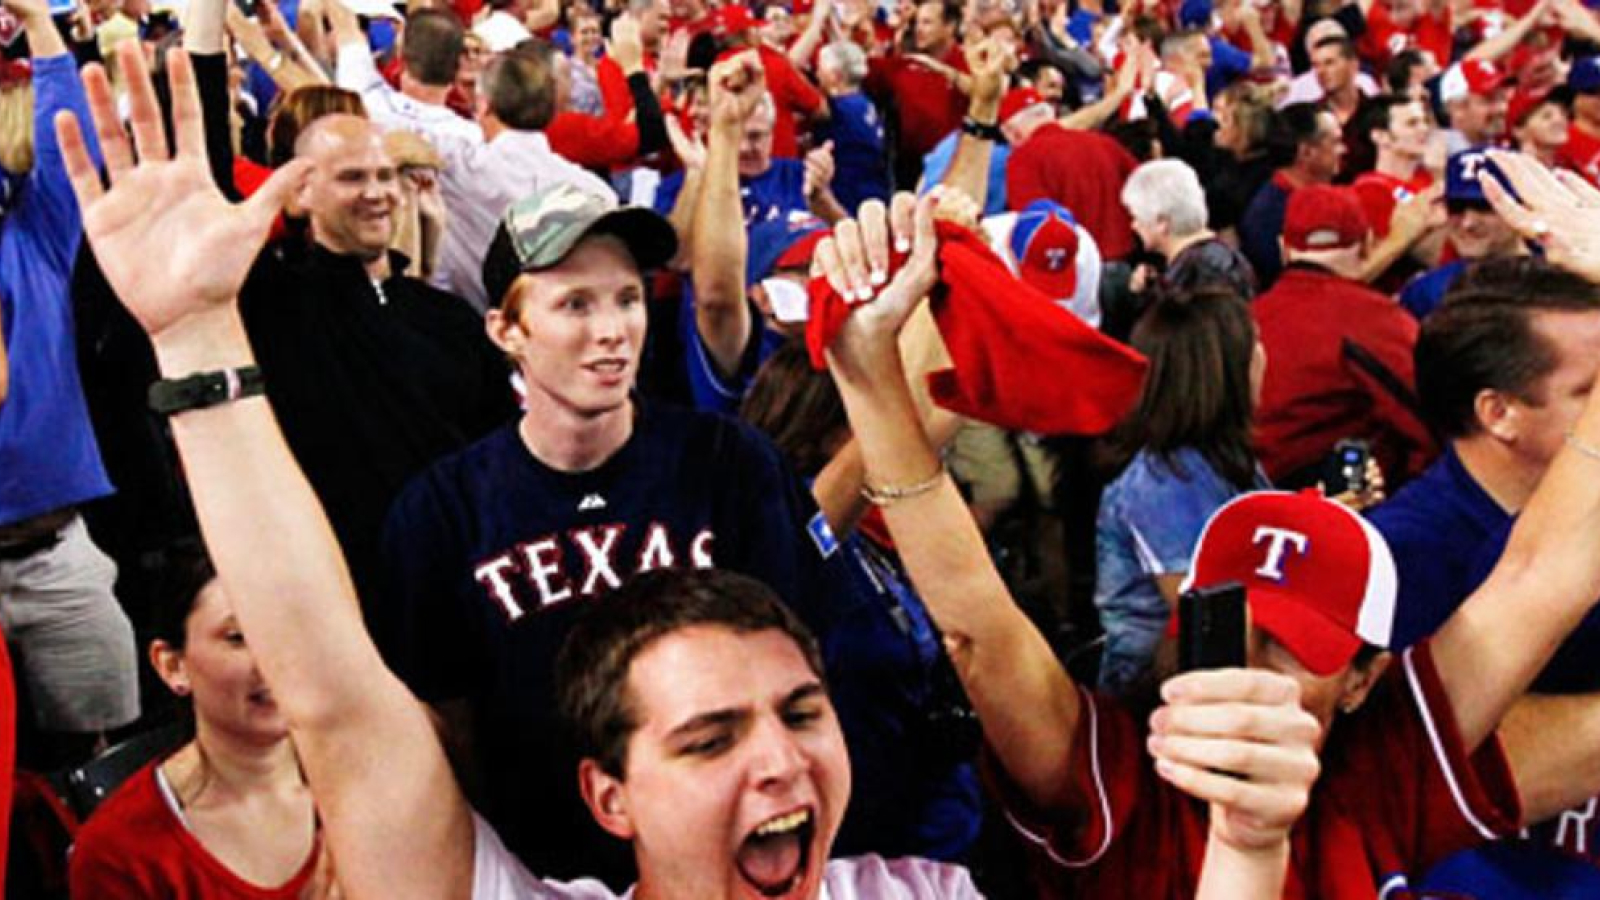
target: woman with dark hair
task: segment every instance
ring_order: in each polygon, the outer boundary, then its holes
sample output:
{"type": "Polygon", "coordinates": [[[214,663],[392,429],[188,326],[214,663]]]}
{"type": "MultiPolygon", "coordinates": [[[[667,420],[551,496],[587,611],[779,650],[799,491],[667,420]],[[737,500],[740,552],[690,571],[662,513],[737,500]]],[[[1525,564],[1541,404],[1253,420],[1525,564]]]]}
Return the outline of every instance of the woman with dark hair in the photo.
{"type": "Polygon", "coordinates": [[[1142,317],[1132,333],[1132,345],[1149,358],[1150,368],[1140,402],[1103,445],[1108,470],[1118,473],[1103,495],[1097,523],[1097,581],[1095,599],[1107,639],[1099,676],[1102,689],[1124,694],[1148,682],[1154,656],[1187,571],[1190,555],[1210,514],[1239,493],[1269,487],[1251,448],[1251,418],[1267,363],[1245,302],[1229,290],[1205,288],[1160,298],[1142,317]]]}
{"type": "MultiPolygon", "coordinates": [[[[891,855],[918,855],[952,862],[966,858],[981,826],[981,801],[973,761],[977,747],[975,725],[925,606],[914,591],[877,518],[853,524],[854,516],[833,514],[829,519],[846,559],[854,596],[822,645],[830,674],[845,668],[860,669],[861,697],[836,696],[841,714],[860,724],[850,742],[853,778],[877,784],[868,809],[861,796],[854,799],[853,818],[838,838],[841,848],[866,847],[891,855]]],[[[792,467],[810,483],[824,512],[840,508],[828,498],[834,481],[851,480],[859,497],[859,479],[832,477],[842,469],[858,465],[845,410],[832,377],[813,368],[803,340],[782,345],[756,373],[740,411],[743,418],[770,437],[792,467]]]]}
{"type": "Polygon", "coordinates": [[[167,554],[168,562],[156,591],[155,636],[148,657],[157,674],[174,694],[192,704],[194,737],[174,753],[137,771],[101,806],[80,831],[70,862],[70,884],[73,897],[238,898],[242,900],[301,900],[324,896],[317,872],[319,833],[312,797],[304,781],[285,717],[275,704],[236,623],[229,598],[214,574],[209,558],[196,541],[186,541],[167,554]]]}

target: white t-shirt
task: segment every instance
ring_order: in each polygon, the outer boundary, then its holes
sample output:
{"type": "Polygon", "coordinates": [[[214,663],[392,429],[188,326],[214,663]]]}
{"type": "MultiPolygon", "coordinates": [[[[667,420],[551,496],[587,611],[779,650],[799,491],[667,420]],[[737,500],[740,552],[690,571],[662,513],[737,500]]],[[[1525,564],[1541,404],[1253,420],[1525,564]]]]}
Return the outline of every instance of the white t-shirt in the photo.
{"type": "MultiPolygon", "coordinates": [[[[966,869],[959,866],[916,858],[886,860],[876,855],[829,861],[818,900],[982,900],[966,869]]],[[[548,882],[532,876],[504,846],[491,826],[475,815],[476,843],[473,900],[631,900],[632,889],[619,897],[598,881],[589,878],[573,882],[548,882]]]]}

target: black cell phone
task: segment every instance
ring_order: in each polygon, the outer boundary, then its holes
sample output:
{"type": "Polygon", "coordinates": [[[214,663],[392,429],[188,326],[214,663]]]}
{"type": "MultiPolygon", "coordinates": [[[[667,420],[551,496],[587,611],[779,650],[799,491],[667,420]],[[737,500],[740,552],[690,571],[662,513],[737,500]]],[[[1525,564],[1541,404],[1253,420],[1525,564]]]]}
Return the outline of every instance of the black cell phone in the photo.
{"type": "Polygon", "coordinates": [[[1363,493],[1368,489],[1367,466],[1370,455],[1370,446],[1367,441],[1358,439],[1345,439],[1336,443],[1325,462],[1324,488],[1326,495],[1332,497],[1346,492],[1363,493]]]}
{"type": "Polygon", "coordinates": [[[1178,640],[1179,670],[1185,672],[1201,669],[1240,668],[1246,667],[1246,596],[1244,587],[1236,581],[1185,592],[1179,597],[1178,612],[1179,617],[1178,640]]]}

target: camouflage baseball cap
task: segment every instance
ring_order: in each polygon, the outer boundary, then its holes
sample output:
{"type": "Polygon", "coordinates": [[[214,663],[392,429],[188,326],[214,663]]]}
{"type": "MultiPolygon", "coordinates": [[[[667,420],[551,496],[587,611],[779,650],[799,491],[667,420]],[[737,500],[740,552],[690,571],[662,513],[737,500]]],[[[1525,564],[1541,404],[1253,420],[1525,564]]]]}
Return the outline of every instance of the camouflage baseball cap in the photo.
{"type": "Polygon", "coordinates": [[[483,282],[490,302],[497,305],[503,301],[519,274],[546,269],[559,264],[584,237],[596,234],[612,235],[625,243],[640,271],[663,266],[677,251],[678,243],[674,229],[663,217],[645,207],[617,206],[613,198],[563,182],[549,185],[510,205],[501,220],[482,266],[483,282]]]}

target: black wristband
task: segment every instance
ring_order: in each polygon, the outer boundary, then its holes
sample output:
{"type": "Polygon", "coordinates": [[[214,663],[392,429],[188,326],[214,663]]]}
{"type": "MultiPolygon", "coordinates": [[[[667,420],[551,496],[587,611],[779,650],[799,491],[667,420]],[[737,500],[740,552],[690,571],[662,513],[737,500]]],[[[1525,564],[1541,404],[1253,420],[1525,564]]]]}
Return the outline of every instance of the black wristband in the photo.
{"type": "Polygon", "coordinates": [[[209,407],[264,393],[264,379],[257,365],[196,374],[179,379],[163,379],[152,384],[148,392],[148,404],[154,412],[165,415],[209,407]]]}
{"type": "Polygon", "coordinates": [[[963,119],[962,132],[967,135],[977,138],[999,143],[1003,140],[1003,134],[998,124],[991,124],[981,123],[970,117],[963,119]]]}

